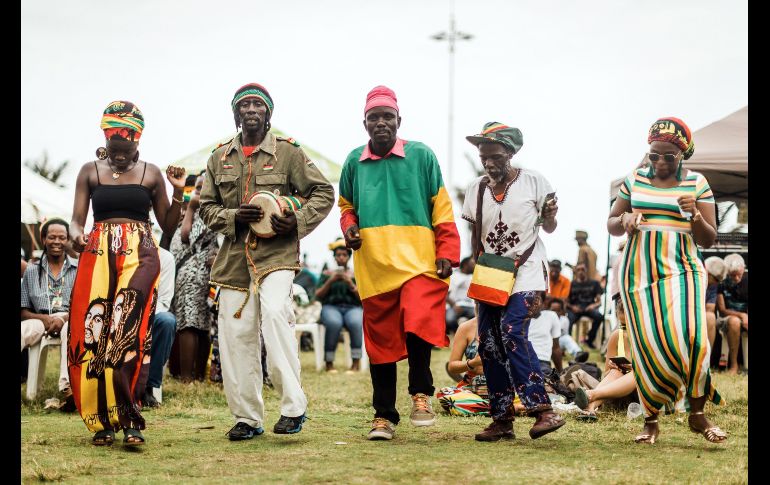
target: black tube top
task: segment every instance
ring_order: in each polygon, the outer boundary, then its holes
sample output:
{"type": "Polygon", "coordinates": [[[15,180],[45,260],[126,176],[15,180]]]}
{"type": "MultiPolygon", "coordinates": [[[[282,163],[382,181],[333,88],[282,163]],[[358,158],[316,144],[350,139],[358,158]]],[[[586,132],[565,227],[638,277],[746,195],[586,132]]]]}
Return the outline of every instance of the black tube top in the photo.
{"type": "Polygon", "coordinates": [[[94,219],[95,223],[114,218],[124,218],[146,222],[149,222],[149,211],[152,206],[151,191],[148,187],[140,184],[110,185],[100,184],[93,188],[91,196],[94,219]]]}

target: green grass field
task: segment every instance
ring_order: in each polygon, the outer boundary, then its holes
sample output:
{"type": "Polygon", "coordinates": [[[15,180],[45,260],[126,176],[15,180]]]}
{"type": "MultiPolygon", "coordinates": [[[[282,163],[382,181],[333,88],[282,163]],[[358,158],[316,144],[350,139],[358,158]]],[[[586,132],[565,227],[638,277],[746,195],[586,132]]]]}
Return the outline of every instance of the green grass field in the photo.
{"type": "MultiPolygon", "coordinates": [[[[438,483],[498,483],[524,480],[541,483],[746,483],[748,479],[748,377],[714,374],[714,382],[728,405],[718,407],[707,404],[706,413],[730,435],[727,444],[716,445],[689,431],[686,421],[671,415],[661,417],[659,441],[652,447],[633,443],[633,437],[641,430],[642,418],[630,422],[624,413],[602,413],[597,423],[581,423],[568,416],[565,427],[536,441],[527,436],[534,418],[517,418],[514,427],[517,440],[492,443],[476,443],[472,436],[490,422],[488,418],[459,418],[440,415],[434,427],[416,429],[408,422],[407,363],[399,363],[399,410],[403,416],[393,442],[365,440],[372,414],[369,373],[352,375],[315,373],[310,352],[302,352],[303,382],[310,403],[303,431],[295,435],[275,435],[270,430],[279,417],[277,393],[266,388],[266,433],[248,442],[231,442],[224,436],[233,424],[221,386],[208,383],[184,385],[166,376],[162,407],[145,411],[147,444],[139,449],[126,449],[120,443],[122,432],[113,447],[95,447],[90,444],[91,436],[78,415],[43,410],[44,398],[56,396],[57,351],[49,352],[47,379],[34,403],[21,399],[21,482],[58,481],[65,483],[438,483]]],[[[443,369],[450,352],[446,349],[433,352],[432,366],[436,388],[454,384],[443,369]]],[[[342,368],[344,350],[339,346],[337,368],[342,368]]],[[[441,410],[436,399],[433,408],[441,410]]]]}

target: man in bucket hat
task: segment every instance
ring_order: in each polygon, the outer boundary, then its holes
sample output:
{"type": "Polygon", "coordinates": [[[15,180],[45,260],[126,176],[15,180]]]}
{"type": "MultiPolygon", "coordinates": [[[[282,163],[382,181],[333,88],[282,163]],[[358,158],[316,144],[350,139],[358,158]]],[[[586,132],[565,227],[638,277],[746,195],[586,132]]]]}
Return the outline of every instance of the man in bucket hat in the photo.
{"type": "Polygon", "coordinates": [[[486,173],[471,184],[466,193],[462,216],[474,225],[473,255],[476,259],[484,252],[515,260],[518,271],[511,293],[504,306],[496,306],[479,300],[478,317],[479,351],[489,390],[491,424],[474,437],[479,441],[495,441],[514,438],[513,425],[514,416],[512,403],[517,393],[529,414],[538,418],[529,433],[531,438],[536,439],[565,425],[564,419],[553,411],[544,383],[540,363],[528,337],[528,320],[539,313],[548,284],[548,262],[543,242],[539,238],[540,225],[548,234],[556,230],[556,199],[550,184],[541,174],[532,170],[511,166],[511,159],[523,146],[523,136],[519,129],[496,122],[485,123],[480,134],[466,137],[469,142],[478,147],[480,159],[486,173]]]}

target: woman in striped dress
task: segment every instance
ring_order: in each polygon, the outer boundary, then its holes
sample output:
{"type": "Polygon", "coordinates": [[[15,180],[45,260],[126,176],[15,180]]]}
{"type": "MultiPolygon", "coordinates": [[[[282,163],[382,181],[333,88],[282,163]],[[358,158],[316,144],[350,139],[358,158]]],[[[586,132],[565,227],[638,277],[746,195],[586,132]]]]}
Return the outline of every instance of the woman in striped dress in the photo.
{"type": "Polygon", "coordinates": [[[710,442],[720,443],[726,441],[727,435],[707,419],[703,413],[706,398],[717,404],[722,400],[712,384],[709,368],[710,353],[705,310],[706,272],[699,258],[697,245],[707,248],[714,243],[716,236],[714,197],[704,176],[682,167],[682,160],[690,158],[694,150],[691,132],[681,119],[664,118],[655,122],[650,129],[648,139],[650,151],[647,155],[650,165],[636,170],[626,178],[611,211],[607,226],[611,235],[620,236],[625,232],[629,237],[620,264],[620,289],[628,324],[632,349],[634,374],[641,402],[645,410],[644,432],[636,437],[635,442],[654,444],[659,433],[657,416],[666,403],[674,403],[685,394],[690,404],[689,426],[692,431],[701,434],[710,442]]]}

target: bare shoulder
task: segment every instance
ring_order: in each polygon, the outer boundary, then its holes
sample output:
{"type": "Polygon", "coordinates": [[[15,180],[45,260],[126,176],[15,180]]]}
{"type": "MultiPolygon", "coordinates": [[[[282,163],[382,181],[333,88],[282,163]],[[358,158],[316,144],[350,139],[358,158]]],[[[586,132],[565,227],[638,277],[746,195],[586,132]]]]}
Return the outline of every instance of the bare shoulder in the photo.
{"type": "Polygon", "coordinates": [[[84,174],[90,175],[91,174],[96,174],[95,169],[97,161],[89,161],[83,163],[80,169],[79,174],[83,175],[84,174]]]}
{"type": "Polygon", "coordinates": [[[142,161],[146,167],[138,167],[136,168],[145,170],[143,186],[144,184],[154,192],[158,188],[162,188],[165,192],[165,183],[163,174],[158,166],[151,162],[142,161]]]}
{"type": "Polygon", "coordinates": [[[477,320],[474,318],[464,322],[460,324],[456,332],[456,337],[468,338],[468,342],[473,339],[467,337],[475,337],[477,325],[477,320]]]}
{"type": "Polygon", "coordinates": [[[98,184],[97,174],[98,176],[97,168],[97,164],[101,161],[90,161],[84,163],[81,167],[78,174],[76,183],[78,184],[85,183],[90,188],[98,184]]]}
{"type": "Polygon", "coordinates": [[[164,176],[159,166],[151,162],[142,161],[146,166],[145,176],[145,180],[163,183],[164,176]]]}

